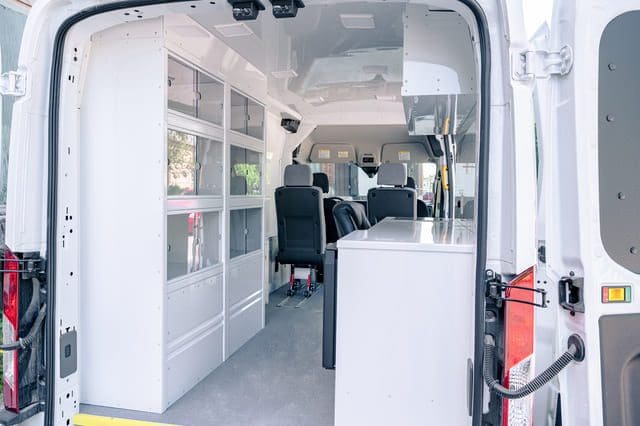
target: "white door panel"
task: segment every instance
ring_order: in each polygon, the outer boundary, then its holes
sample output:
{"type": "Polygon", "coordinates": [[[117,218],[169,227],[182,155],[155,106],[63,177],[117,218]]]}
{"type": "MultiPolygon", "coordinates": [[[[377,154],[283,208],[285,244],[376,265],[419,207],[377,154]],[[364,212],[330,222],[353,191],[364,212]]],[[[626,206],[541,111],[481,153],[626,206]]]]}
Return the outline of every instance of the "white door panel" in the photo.
{"type": "MultiPolygon", "coordinates": [[[[584,279],[584,312],[571,312],[558,306],[557,352],[565,350],[568,336],[574,332],[583,336],[586,344],[586,358],[584,362],[570,366],[560,376],[563,425],[580,425],[619,424],[610,417],[608,423],[603,420],[603,385],[601,363],[601,349],[606,354],[611,349],[602,344],[599,326],[601,316],[640,312],[639,304],[632,298],[630,303],[607,304],[602,302],[602,285],[629,285],[634,290],[640,283],[638,275],[615,262],[606,251],[601,236],[601,231],[600,178],[599,156],[600,144],[612,142],[599,137],[599,129],[608,112],[599,110],[599,83],[604,76],[599,75],[601,38],[606,26],[616,17],[627,11],[640,8],[637,1],[574,0],[556,2],[548,48],[552,51],[566,45],[570,45],[574,53],[573,69],[565,77],[554,77],[538,87],[539,119],[542,153],[542,183],[540,189],[544,202],[538,222],[540,233],[538,238],[546,242],[546,277],[554,283],[571,274],[584,279]]],[[[627,54],[636,56],[637,39],[621,39],[620,43],[629,43],[627,54]]],[[[630,410],[623,401],[618,401],[619,405],[608,409],[621,413],[630,410]]],[[[617,121],[615,116],[610,124],[621,125],[624,117],[617,121]]],[[[636,83],[627,87],[631,91],[638,91],[636,83]]],[[[626,421],[633,425],[635,421],[627,417],[626,421]]],[[[628,228],[629,233],[636,233],[635,228],[628,228]]],[[[629,135],[632,141],[638,135],[629,135]]]]}

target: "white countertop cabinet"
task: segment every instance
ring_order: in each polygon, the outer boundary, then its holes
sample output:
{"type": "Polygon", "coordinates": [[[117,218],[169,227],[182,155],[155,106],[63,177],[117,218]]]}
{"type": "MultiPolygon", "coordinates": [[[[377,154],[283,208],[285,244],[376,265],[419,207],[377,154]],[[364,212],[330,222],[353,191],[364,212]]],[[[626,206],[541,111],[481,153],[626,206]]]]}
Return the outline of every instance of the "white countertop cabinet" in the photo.
{"type": "Polygon", "coordinates": [[[471,424],[468,407],[468,383],[473,352],[474,249],[475,239],[473,222],[464,220],[448,221],[387,219],[371,229],[352,233],[338,242],[337,328],[336,343],[336,390],[335,421],[338,426],[354,424],[381,425],[460,425],[471,424]]]}

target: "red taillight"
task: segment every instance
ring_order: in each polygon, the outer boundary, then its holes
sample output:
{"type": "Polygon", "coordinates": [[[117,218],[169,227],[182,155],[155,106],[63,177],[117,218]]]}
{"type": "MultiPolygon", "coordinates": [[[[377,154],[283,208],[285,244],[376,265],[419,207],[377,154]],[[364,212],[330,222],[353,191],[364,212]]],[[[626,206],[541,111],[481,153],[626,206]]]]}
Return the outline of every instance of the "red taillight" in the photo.
{"type": "MultiPolygon", "coordinates": [[[[506,302],[504,317],[505,332],[504,353],[504,374],[503,383],[505,387],[514,389],[522,386],[534,378],[534,306],[515,302],[506,302]]],[[[502,422],[503,426],[525,426],[532,425],[532,406],[533,402],[532,395],[519,399],[503,400],[503,411],[502,422]]],[[[535,278],[534,267],[531,267],[515,278],[509,284],[533,290],[535,278]]],[[[534,303],[534,292],[516,288],[508,288],[506,296],[510,299],[517,299],[534,303]]]]}
{"type": "MultiPolygon", "coordinates": [[[[19,309],[19,263],[18,259],[12,252],[7,249],[4,253],[4,265],[3,269],[7,271],[3,273],[3,323],[2,327],[3,335],[3,343],[10,343],[14,342],[18,339],[19,309]]],[[[18,394],[19,390],[18,351],[5,351],[3,354],[3,382],[4,404],[6,409],[18,412],[19,408],[18,394]]]]}

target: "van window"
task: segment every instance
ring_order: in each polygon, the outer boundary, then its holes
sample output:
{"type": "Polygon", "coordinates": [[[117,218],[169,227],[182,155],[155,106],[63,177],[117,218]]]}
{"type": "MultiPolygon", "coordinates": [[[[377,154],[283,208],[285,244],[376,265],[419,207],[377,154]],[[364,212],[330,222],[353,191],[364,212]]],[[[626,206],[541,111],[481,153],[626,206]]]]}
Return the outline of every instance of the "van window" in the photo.
{"type": "MultiPolygon", "coordinates": [[[[351,163],[311,163],[310,166],[313,172],[322,172],[327,174],[329,182],[329,195],[343,198],[360,199],[366,199],[369,189],[377,187],[377,174],[371,177],[358,166],[351,163]]],[[[407,175],[415,179],[416,185],[416,190],[419,199],[430,201],[433,195],[432,190],[437,168],[436,163],[407,163],[407,175]]]]}
{"type": "MultiPolygon", "coordinates": [[[[19,51],[26,18],[25,14],[7,6],[16,2],[12,2],[0,0],[0,40],[0,73],[14,70],[17,68],[19,51]]],[[[1,141],[0,150],[1,155],[0,164],[0,243],[4,241],[4,206],[6,202],[7,169],[9,150],[9,140],[11,128],[11,120],[15,98],[9,96],[1,97],[2,107],[0,141],[1,141]]]]}

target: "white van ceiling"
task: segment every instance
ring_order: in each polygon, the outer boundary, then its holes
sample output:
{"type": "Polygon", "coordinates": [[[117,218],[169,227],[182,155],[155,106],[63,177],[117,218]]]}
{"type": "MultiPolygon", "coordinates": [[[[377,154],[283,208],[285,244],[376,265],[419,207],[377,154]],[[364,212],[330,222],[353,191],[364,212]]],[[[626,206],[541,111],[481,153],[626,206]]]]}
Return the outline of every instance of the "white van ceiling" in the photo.
{"type": "MultiPolygon", "coordinates": [[[[331,114],[337,107],[342,111],[371,111],[370,122],[379,122],[381,114],[387,115],[386,124],[400,124],[405,122],[401,93],[403,66],[404,16],[407,2],[349,2],[327,4],[309,1],[294,19],[274,19],[267,8],[255,21],[235,22],[229,8],[228,13],[214,13],[194,14],[193,19],[222,40],[262,71],[268,77],[270,94],[305,116],[331,114]]],[[[424,7],[426,13],[457,13],[424,7]]],[[[457,32],[461,28],[451,28],[457,32]]],[[[360,122],[366,117],[360,116],[360,122]]]]}
{"type": "MultiPolygon", "coordinates": [[[[314,2],[309,1],[294,19],[274,19],[268,7],[255,21],[237,22],[233,19],[230,6],[224,4],[223,13],[216,7],[214,12],[195,14],[191,17],[205,29],[224,42],[259,69],[267,78],[269,95],[281,105],[286,105],[305,122],[318,126],[311,138],[318,143],[352,143],[357,149],[392,143],[423,141],[425,135],[410,137],[402,97],[404,65],[406,20],[405,15],[409,6],[412,14],[438,15],[438,19],[450,17],[460,19],[456,12],[401,1],[345,2],[319,0],[314,2]]],[[[470,40],[469,29],[451,24],[451,31],[465,31],[470,40]]]]}

